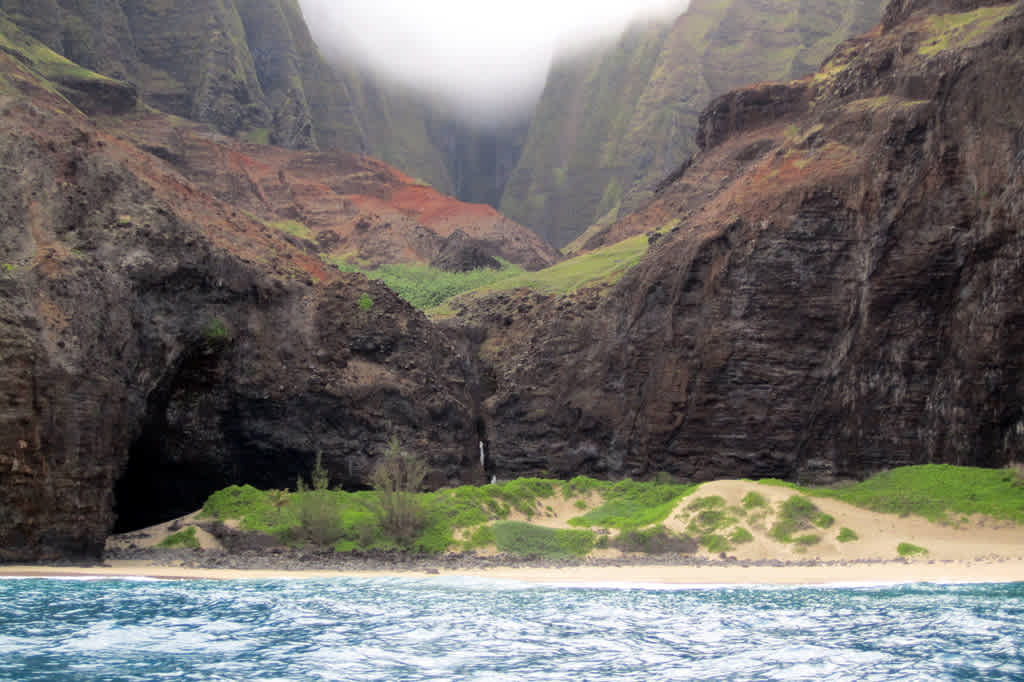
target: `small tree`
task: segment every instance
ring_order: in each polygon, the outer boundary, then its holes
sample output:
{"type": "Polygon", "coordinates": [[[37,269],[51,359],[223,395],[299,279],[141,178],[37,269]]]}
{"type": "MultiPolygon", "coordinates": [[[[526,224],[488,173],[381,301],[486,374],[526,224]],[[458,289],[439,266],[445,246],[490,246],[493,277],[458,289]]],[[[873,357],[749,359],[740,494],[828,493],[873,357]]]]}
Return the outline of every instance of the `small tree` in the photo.
{"type": "Polygon", "coordinates": [[[389,442],[387,451],[377,463],[371,475],[371,483],[377,493],[379,505],[378,512],[381,525],[399,544],[409,545],[425,524],[425,514],[415,495],[420,489],[428,471],[427,466],[423,459],[402,449],[397,438],[393,437],[389,442]]]}
{"type": "Polygon", "coordinates": [[[313,489],[319,491],[328,489],[329,485],[329,473],[322,463],[322,452],[317,451],[315,458],[314,466],[311,473],[311,481],[313,489]]]}

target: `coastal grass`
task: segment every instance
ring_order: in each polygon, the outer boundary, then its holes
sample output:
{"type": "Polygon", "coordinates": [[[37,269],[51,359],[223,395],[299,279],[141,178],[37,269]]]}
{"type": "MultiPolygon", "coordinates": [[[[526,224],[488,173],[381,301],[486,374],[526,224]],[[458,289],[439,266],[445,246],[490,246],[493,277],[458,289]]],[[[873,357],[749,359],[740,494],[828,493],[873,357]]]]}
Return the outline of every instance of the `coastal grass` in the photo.
{"type": "Polygon", "coordinates": [[[806,488],[775,479],[763,479],[761,483],[786,486],[809,496],[833,498],[862,508],[877,512],[921,516],[933,522],[952,523],[955,517],[983,514],[995,518],[1024,523],[1024,486],[1014,468],[990,469],[942,464],[927,464],[897,468],[877,474],[864,481],[838,488],[806,488]]]}
{"type": "Polygon", "coordinates": [[[608,528],[626,529],[646,526],[664,521],[672,511],[680,499],[696,490],[696,485],[673,483],[641,482],[626,479],[616,483],[601,486],[598,490],[603,499],[603,503],[583,515],[570,519],[568,523],[574,526],[591,527],[598,526],[608,528]]]}
{"type": "Polygon", "coordinates": [[[592,531],[571,529],[567,530],[546,528],[523,522],[509,521],[499,521],[492,526],[495,544],[499,551],[525,556],[533,556],[547,558],[561,558],[586,556],[594,547],[595,535],[592,531]]]}

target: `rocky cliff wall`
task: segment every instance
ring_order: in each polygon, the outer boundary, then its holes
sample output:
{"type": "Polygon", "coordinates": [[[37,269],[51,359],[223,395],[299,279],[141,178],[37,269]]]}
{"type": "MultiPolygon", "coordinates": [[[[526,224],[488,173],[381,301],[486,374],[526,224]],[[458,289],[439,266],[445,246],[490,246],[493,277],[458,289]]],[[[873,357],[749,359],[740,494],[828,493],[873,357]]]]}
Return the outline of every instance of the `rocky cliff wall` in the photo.
{"type": "Polygon", "coordinates": [[[701,118],[702,153],[647,209],[612,227],[609,239],[675,225],[655,240],[646,258],[615,286],[583,292],[571,300],[521,293],[500,294],[467,306],[463,317],[481,336],[480,353],[494,378],[495,391],[485,400],[491,446],[500,474],[647,476],[663,470],[690,480],[745,476],[775,476],[804,481],[834,481],[904,464],[934,462],[998,466],[1024,457],[1024,312],[1017,293],[1024,284],[1024,91],[1024,7],[1020,4],[975,6],[950,14],[922,2],[887,28],[840,45],[818,73],[794,84],[753,86],[711,102],[701,118]]]}

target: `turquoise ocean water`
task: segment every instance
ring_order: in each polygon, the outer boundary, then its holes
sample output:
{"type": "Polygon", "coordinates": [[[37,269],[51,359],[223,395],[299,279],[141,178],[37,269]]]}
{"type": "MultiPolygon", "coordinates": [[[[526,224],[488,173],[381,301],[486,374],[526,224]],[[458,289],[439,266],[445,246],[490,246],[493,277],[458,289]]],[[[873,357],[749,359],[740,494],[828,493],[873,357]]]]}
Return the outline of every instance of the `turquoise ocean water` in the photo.
{"type": "Polygon", "coordinates": [[[375,579],[187,581],[0,579],[0,680],[886,680],[1024,680],[1024,583],[993,585],[969,584],[791,588],[761,587],[704,587],[696,588],[549,586],[480,580],[379,578],[375,579]]]}

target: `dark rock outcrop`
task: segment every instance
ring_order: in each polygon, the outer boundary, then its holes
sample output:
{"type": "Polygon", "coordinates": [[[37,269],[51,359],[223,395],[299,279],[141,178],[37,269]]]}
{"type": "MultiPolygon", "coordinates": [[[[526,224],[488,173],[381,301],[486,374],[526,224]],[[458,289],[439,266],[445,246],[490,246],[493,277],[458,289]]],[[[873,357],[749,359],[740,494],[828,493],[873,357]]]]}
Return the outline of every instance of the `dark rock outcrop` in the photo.
{"type": "Polygon", "coordinates": [[[430,265],[451,272],[465,272],[481,268],[500,269],[500,263],[490,254],[486,244],[480,240],[473,239],[460,230],[456,230],[443,242],[437,255],[431,260],[430,265]]]}

